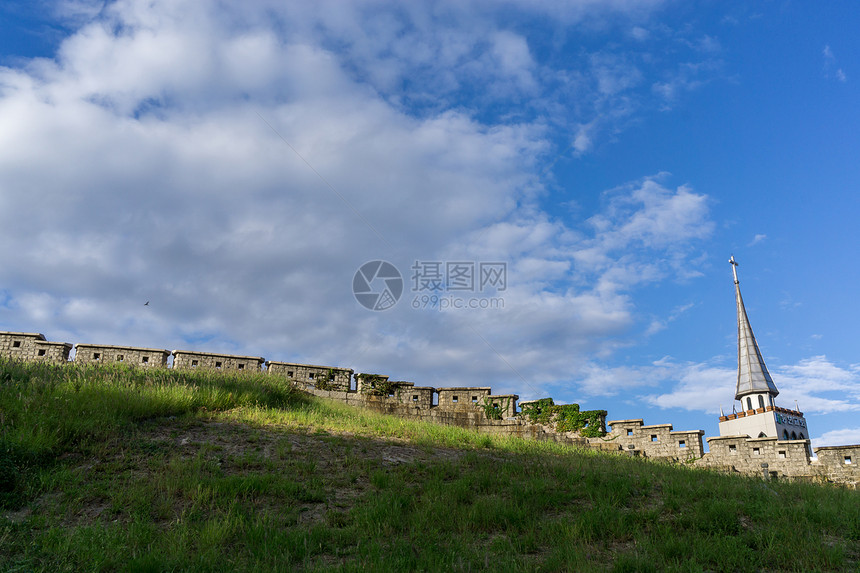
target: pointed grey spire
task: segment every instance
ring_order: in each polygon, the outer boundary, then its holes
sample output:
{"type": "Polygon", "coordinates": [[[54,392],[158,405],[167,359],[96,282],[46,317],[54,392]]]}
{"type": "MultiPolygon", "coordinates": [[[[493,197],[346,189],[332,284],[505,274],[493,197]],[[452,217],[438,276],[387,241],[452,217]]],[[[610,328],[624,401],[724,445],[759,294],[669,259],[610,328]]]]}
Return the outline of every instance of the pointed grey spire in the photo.
{"type": "Polygon", "coordinates": [[[737,264],[732,256],[729,261],[732,265],[736,295],[738,322],[738,369],[737,386],[735,399],[739,400],[747,394],[767,392],[774,396],[779,393],[769,373],[762,357],[751,327],[744,305],[740,291],[736,268],[737,264]]]}

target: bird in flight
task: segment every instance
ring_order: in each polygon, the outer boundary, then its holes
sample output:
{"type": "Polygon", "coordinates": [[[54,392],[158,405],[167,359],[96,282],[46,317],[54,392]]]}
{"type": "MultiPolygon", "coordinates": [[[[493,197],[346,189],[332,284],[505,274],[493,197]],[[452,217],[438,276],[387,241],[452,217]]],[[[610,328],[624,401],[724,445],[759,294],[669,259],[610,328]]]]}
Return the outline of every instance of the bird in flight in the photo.
{"type": "Polygon", "coordinates": [[[149,306],[150,302],[151,301],[147,301],[144,305],[145,306],[149,306]]]}

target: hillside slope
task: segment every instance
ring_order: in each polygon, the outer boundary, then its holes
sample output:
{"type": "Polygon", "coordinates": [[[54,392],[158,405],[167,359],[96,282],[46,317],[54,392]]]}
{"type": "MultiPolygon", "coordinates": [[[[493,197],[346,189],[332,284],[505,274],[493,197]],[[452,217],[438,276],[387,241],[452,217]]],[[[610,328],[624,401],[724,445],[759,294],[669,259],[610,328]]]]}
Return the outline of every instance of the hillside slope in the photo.
{"type": "Polygon", "coordinates": [[[770,482],[573,449],[547,443],[492,438],[463,430],[383,416],[296,394],[285,381],[263,375],[243,376],[0,362],[0,571],[225,571],[451,571],[557,571],[561,570],[678,571],[856,571],[860,565],[860,499],[857,492],[813,484],[770,482]]]}

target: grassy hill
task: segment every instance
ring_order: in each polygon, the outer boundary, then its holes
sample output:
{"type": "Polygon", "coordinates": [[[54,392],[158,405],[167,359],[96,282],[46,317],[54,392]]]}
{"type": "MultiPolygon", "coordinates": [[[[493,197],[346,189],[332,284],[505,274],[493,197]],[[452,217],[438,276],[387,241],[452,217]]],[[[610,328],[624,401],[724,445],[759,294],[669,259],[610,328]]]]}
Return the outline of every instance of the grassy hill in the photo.
{"type": "Polygon", "coordinates": [[[0,570],[5,571],[573,571],[857,571],[860,566],[860,492],[804,483],[771,482],[579,450],[554,444],[488,437],[470,431],[382,416],[303,396],[275,377],[64,365],[24,364],[0,360],[0,570]]]}

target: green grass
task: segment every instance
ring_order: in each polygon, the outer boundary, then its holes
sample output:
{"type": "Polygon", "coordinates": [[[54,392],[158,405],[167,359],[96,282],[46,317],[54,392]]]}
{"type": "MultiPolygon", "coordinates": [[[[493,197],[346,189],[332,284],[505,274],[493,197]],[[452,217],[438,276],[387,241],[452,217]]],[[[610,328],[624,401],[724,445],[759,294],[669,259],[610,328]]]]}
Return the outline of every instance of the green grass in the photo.
{"type": "Polygon", "coordinates": [[[263,375],[230,375],[15,363],[0,360],[0,570],[5,571],[452,571],[856,571],[860,565],[860,498],[855,491],[804,483],[770,482],[576,449],[553,443],[493,437],[461,429],[389,417],[297,394],[283,380],[263,375]]]}

